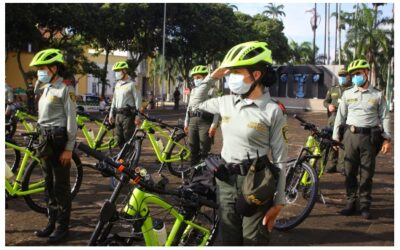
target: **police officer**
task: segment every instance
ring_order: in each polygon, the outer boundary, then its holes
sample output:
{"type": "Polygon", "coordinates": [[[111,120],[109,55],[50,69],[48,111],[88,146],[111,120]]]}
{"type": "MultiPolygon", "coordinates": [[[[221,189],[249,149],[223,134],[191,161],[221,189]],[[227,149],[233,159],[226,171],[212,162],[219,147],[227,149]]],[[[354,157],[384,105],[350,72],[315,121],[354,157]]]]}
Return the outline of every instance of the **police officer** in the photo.
{"type": "Polygon", "coordinates": [[[37,53],[29,65],[37,67],[37,71],[38,83],[35,87],[35,93],[43,92],[39,100],[38,111],[38,129],[40,133],[38,151],[38,155],[43,161],[43,169],[45,181],[45,190],[48,197],[48,225],[43,229],[35,232],[36,236],[41,237],[48,237],[48,243],[56,243],[65,239],[68,235],[68,230],[70,219],[71,206],[70,185],[70,164],[76,137],[77,126],[76,121],[76,106],[74,88],[64,85],[62,75],[64,60],[62,53],[57,49],[47,49],[37,53]]]}
{"type": "Polygon", "coordinates": [[[202,65],[198,65],[191,70],[190,75],[193,79],[194,86],[191,91],[185,119],[184,128],[185,132],[189,135],[189,143],[191,151],[191,164],[192,166],[198,163],[202,157],[206,156],[210,150],[214,135],[215,135],[219,119],[219,114],[212,114],[206,111],[198,110],[198,105],[203,102],[209,99],[208,93],[211,88],[215,86],[216,80],[208,76],[208,70],[206,66],[202,65]]]}
{"type": "Polygon", "coordinates": [[[360,211],[363,218],[370,219],[370,208],[372,199],[371,195],[372,187],[372,179],[374,175],[375,169],[376,156],[380,150],[384,155],[391,150],[391,137],[389,127],[389,115],[385,98],[382,92],[370,85],[369,78],[369,71],[370,67],[367,61],[362,59],[357,59],[350,63],[348,67],[348,71],[352,78],[353,87],[343,93],[342,100],[340,104],[334,126],[333,139],[339,140],[339,125],[346,124],[343,142],[345,149],[345,181],[347,202],[345,207],[341,212],[342,215],[350,215],[356,213],[357,190],[359,190],[360,211]],[[356,179],[360,173],[360,182],[356,179]]]}
{"type": "Polygon", "coordinates": [[[223,245],[267,245],[269,241],[269,234],[272,230],[276,218],[285,204],[285,173],[287,157],[287,143],[285,138],[286,124],[286,116],[277,103],[271,98],[268,87],[274,83],[276,79],[271,67],[272,61],[271,53],[265,42],[248,42],[235,46],[228,52],[219,68],[210,75],[212,79],[221,79],[225,74],[229,75],[228,84],[231,91],[236,94],[213,98],[199,105],[199,109],[206,110],[212,113],[221,115],[221,127],[223,138],[223,143],[221,155],[226,162],[240,165],[258,158],[266,158],[267,152],[271,152],[273,162],[280,167],[280,175],[278,179],[277,190],[274,200],[260,205],[253,214],[244,216],[237,211],[235,204],[241,194],[241,187],[245,176],[234,174],[229,176],[225,181],[217,179],[217,197],[219,204],[218,212],[220,217],[220,233],[223,245]]]}
{"type": "Polygon", "coordinates": [[[112,125],[115,122],[116,135],[118,139],[118,143],[120,148],[131,138],[135,129],[135,125],[140,123],[139,117],[134,114],[128,106],[135,107],[140,110],[141,106],[142,98],[140,92],[136,83],[132,80],[128,74],[128,65],[125,61],[121,61],[114,64],[112,69],[115,73],[115,78],[117,81],[114,92],[109,116],[109,121],[112,125]]]}
{"type": "MultiPolygon", "coordinates": [[[[351,80],[345,68],[342,68],[338,73],[338,85],[335,85],[330,88],[327,93],[324,102],[324,107],[327,108],[328,114],[328,126],[333,129],[334,124],[338,107],[341,100],[342,93],[347,89],[351,87],[351,80]]],[[[344,160],[343,156],[344,152],[341,149],[337,150],[331,150],[330,153],[331,166],[325,171],[328,173],[336,173],[338,166],[341,171],[344,170],[344,160]]]]}

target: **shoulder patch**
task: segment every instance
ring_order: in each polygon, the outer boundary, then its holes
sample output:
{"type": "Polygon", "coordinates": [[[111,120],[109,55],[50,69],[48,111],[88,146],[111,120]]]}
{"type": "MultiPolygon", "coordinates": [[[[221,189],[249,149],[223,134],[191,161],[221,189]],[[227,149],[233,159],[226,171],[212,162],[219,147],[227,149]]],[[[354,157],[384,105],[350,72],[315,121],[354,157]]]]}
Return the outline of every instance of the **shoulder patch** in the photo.
{"type": "Polygon", "coordinates": [[[70,92],[68,93],[70,98],[73,102],[76,102],[76,97],[74,92],[70,92]]]}
{"type": "Polygon", "coordinates": [[[288,130],[288,126],[287,124],[283,126],[282,129],[282,135],[286,143],[288,143],[288,134],[287,136],[288,130]]]}

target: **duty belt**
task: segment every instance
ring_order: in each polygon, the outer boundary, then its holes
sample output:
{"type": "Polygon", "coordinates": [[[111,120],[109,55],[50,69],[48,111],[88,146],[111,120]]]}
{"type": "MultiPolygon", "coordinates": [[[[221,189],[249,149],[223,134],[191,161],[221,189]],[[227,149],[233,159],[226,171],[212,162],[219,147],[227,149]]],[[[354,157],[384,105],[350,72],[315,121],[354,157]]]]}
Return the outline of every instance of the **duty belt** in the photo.
{"type": "Polygon", "coordinates": [[[123,114],[128,115],[132,114],[133,116],[133,113],[130,108],[114,108],[114,113],[119,114],[123,114]]]}
{"type": "Polygon", "coordinates": [[[195,111],[188,111],[189,118],[190,117],[196,117],[203,118],[203,119],[212,121],[214,117],[215,116],[211,113],[205,111],[201,111],[197,110],[195,111]]]}
{"type": "Polygon", "coordinates": [[[61,133],[66,133],[66,127],[54,126],[44,126],[38,125],[38,132],[42,135],[51,135],[61,133]]]}
{"type": "Polygon", "coordinates": [[[353,125],[350,125],[348,126],[350,131],[355,134],[370,134],[372,129],[379,128],[378,126],[374,127],[370,128],[372,127],[357,127],[353,125]]]}

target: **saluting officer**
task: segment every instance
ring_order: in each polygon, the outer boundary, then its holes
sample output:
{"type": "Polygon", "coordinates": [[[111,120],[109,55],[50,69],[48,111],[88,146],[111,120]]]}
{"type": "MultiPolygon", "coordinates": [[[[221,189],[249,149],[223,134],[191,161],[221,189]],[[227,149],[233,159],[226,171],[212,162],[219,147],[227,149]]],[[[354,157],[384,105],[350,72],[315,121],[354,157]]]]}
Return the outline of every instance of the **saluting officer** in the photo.
{"type": "Polygon", "coordinates": [[[369,71],[370,67],[367,61],[362,59],[357,59],[350,63],[348,67],[348,71],[351,76],[354,87],[344,92],[342,98],[338,111],[334,126],[333,139],[339,140],[339,126],[345,123],[347,128],[344,133],[343,142],[345,149],[345,181],[347,201],[345,208],[341,212],[342,215],[350,215],[356,212],[357,191],[359,188],[359,195],[360,209],[362,217],[366,219],[370,219],[370,208],[372,199],[371,195],[373,178],[375,170],[376,155],[381,151],[384,155],[391,150],[391,138],[389,126],[389,115],[385,98],[382,92],[370,85],[369,78],[369,71]],[[359,172],[360,176],[360,182],[358,183],[357,178],[359,172]]]}
{"type": "Polygon", "coordinates": [[[109,121],[112,125],[115,121],[115,129],[119,147],[122,148],[123,146],[132,136],[136,126],[140,123],[139,117],[135,115],[127,105],[140,109],[142,102],[142,97],[140,93],[139,89],[136,83],[132,80],[128,74],[128,65],[125,61],[121,61],[114,64],[112,69],[115,73],[115,78],[117,82],[114,90],[109,117],[109,121]]]}
{"type": "MultiPolygon", "coordinates": [[[[335,85],[330,88],[327,93],[324,102],[324,107],[327,108],[328,114],[328,126],[333,129],[336,117],[338,107],[341,100],[342,93],[347,89],[352,86],[350,77],[347,72],[348,71],[344,68],[338,71],[338,85],[335,85]]],[[[330,156],[329,156],[332,165],[325,171],[328,173],[333,173],[337,172],[338,167],[342,171],[344,171],[344,157],[343,159],[344,151],[341,149],[337,150],[339,151],[333,150],[330,151],[330,156]]]]}
{"type": "Polygon", "coordinates": [[[277,192],[273,201],[263,202],[251,213],[244,215],[249,211],[238,211],[237,203],[243,194],[241,190],[245,176],[236,174],[231,175],[225,180],[217,179],[217,198],[219,205],[218,211],[220,218],[220,234],[223,246],[246,245],[268,245],[270,238],[269,233],[272,229],[276,218],[285,204],[285,173],[287,157],[286,126],[286,116],[278,104],[271,98],[268,87],[274,83],[276,79],[271,66],[272,62],[271,52],[265,42],[258,42],[254,41],[236,45],[228,52],[219,68],[211,74],[211,78],[218,79],[222,78],[225,74],[229,74],[228,84],[231,91],[236,94],[214,98],[200,104],[198,108],[221,116],[221,129],[223,137],[223,143],[221,155],[226,162],[242,165],[248,167],[246,163],[255,159],[264,159],[270,150],[273,162],[280,167],[280,175],[277,186],[277,192]]]}
{"type": "Polygon", "coordinates": [[[214,135],[215,135],[219,119],[219,114],[212,114],[206,111],[198,110],[198,105],[209,98],[208,92],[215,86],[216,80],[211,78],[210,76],[207,76],[209,72],[207,66],[201,65],[197,65],[191,70],[190,75],[193,79],[194,86],[191,91],[185,119],[184,127],[185,133],[189,134],[189,143],[191,151],[191,164],[192,166],[198,163],[201,159],[201,158],[206,156],[210,150],[214,135]]]}
{"type": "Polygon", "coordinates": [[[77,126],[76,121],[76,107],[75,96],[73,87],[65,85],[62,77],[64,66],[64,59],[62,53],[57,49],[47,49],[37,53],[31,61],[30,66],[37,66],[37,72],[38,82],[35,87],[35,93],[42,93],[38,106],[38,129],[40,133],[38,151],[38,155],[43,161],[43,168],[45,180],[45,190],[48,197],[48,225],[43,229],[35,232],[36,236],[41,237],[48,237],[48,243],[56,243],[65,239],[68,235],[68,230],[70,219],[71,206],[70,183],[70,165],[76,137],[77,126]]]}

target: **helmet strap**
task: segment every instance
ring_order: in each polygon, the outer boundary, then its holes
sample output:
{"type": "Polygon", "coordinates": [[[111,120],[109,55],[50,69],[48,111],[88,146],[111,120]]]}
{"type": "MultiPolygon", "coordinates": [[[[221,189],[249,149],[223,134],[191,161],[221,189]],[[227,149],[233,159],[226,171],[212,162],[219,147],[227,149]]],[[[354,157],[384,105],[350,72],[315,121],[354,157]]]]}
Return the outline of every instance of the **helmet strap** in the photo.
{"type": "Polygon", "coordinates": [[[53,72],[49,66],[48,64],[47,66],[48,70],[52,73],[52,76],[50,80],[50,83],[52,83],[56,76],[55,72],[53,72]]]}
{"type": "Polygon", "coordinates": [[[246,98],[253,92],[257,85],[259,81],[262,77],[263,76],[262,74],[258,80],[255,80],[255,79],[252,73],[254,73],[249,71],[251,77],[253,82],[248,92],[244,94],[241,95],[242,98],[246,98]]]}

